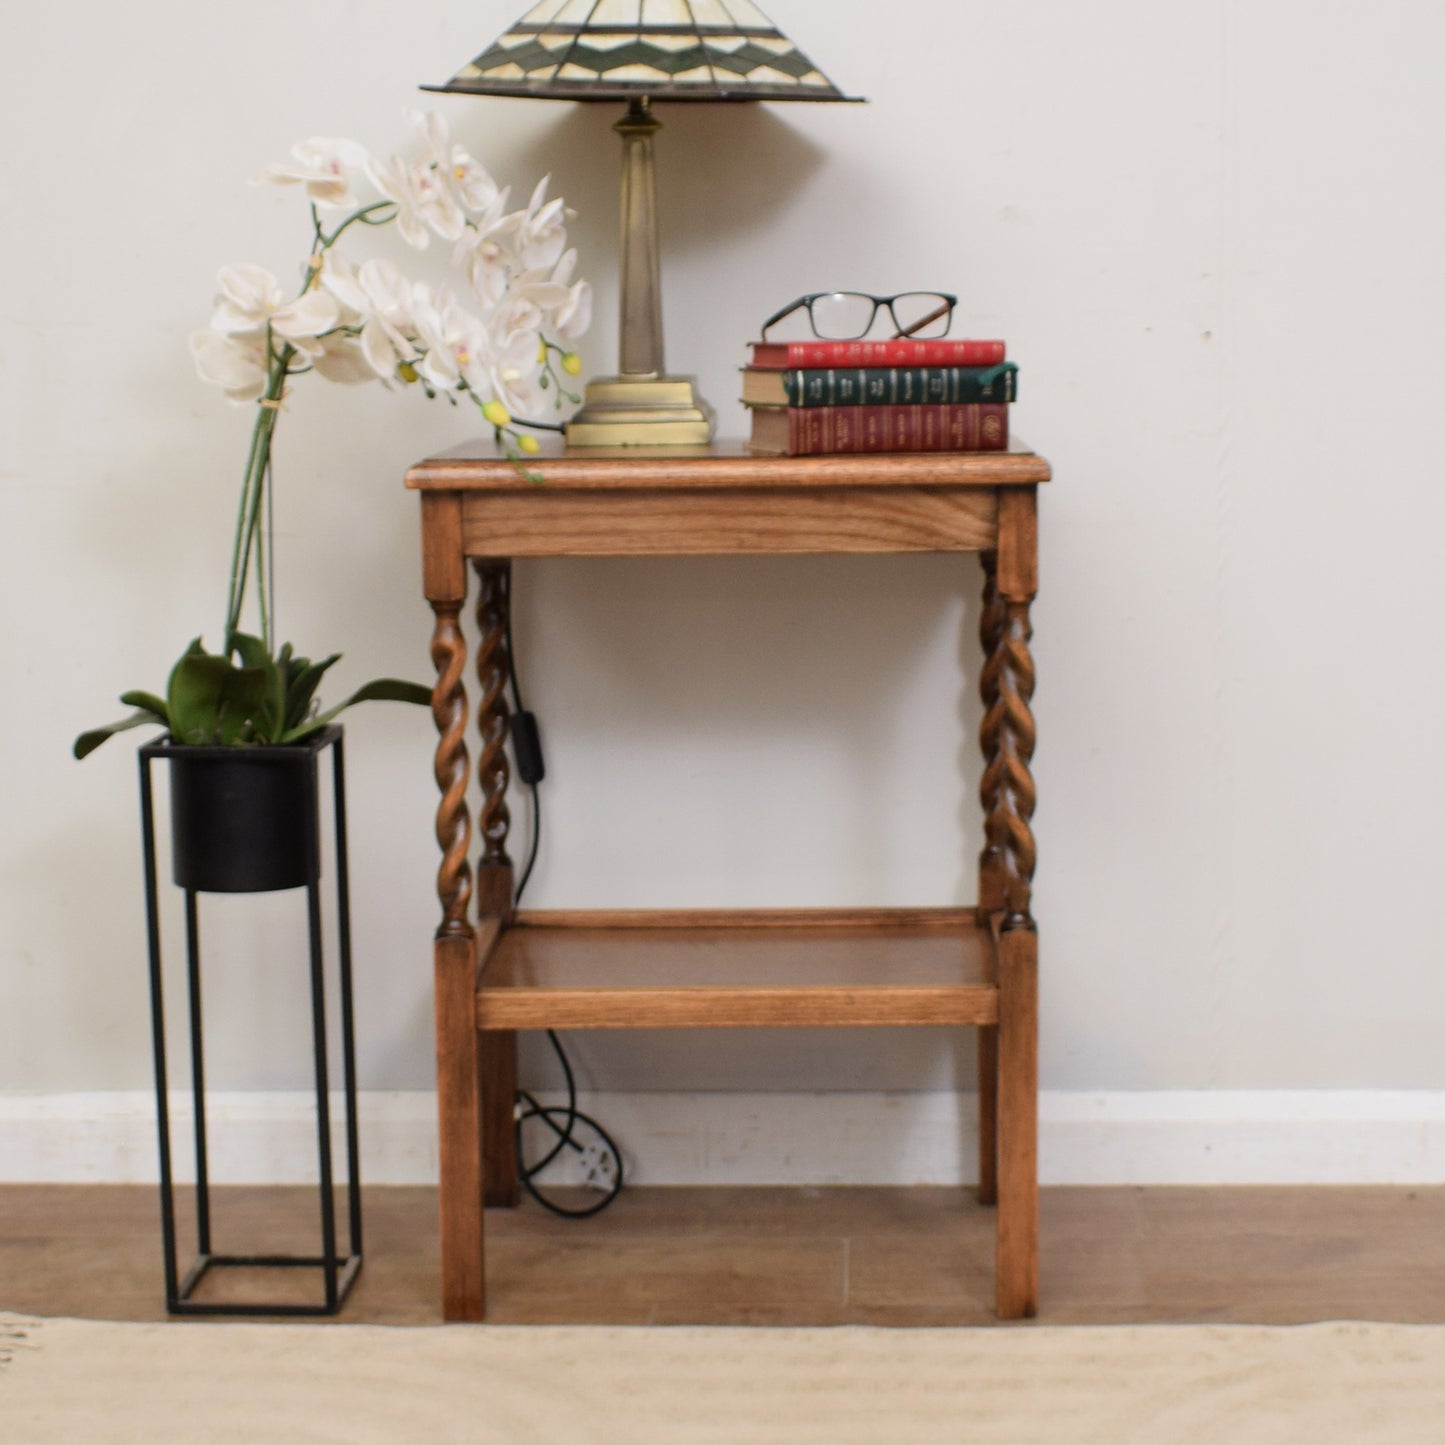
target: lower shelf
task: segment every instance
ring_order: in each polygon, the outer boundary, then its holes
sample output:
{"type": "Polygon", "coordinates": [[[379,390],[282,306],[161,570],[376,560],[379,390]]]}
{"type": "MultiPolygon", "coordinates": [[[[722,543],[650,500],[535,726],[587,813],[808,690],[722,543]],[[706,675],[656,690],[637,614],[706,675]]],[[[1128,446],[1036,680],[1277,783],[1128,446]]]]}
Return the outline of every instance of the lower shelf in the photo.
{"type": "Polygon", "coordinates": [[[485,935],[476,1022],[481,1030],[791,1026],[990,1026],[999,1020],[993,936],[971,908],[718,912],[533,912],[485,935]]]}

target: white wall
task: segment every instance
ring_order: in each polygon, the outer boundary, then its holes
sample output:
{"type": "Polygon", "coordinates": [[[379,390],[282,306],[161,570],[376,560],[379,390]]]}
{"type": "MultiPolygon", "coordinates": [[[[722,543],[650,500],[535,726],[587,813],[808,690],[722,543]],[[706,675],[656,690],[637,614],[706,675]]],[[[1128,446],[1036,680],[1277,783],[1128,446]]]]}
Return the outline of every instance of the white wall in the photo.
{"type": "MultiPolygon", "coordinates": [[[[1036,632],[1044,1082],[1053,1091],[1445,1089],[1445,980],[1435,908],[1442,857],[1442,491],[1430,447],[1445,371],[1445,124],[1437,69],[1445,18],[1417,2],[931,1],[895,8],[898,44],[879,45],[876,6],[849,0],[773,0],[772,17],[865,106],[673,107],[658,143],[669,364],[698,374],[729,432],[742,431],[735,370],[758,319],[802,290],[944,287],[962,294],[962,331],[1006,335],[1023,372],[1015,429],[1051,459],[1036,632]]],[[[156,686],[188,637],[218,631],[231,515],[249,420],[194,377],[184,342],[207,315],[217,267],[250,259],[287,273],[306,241],[300,206],[247,180],[307,134],[344,134],[385,152],[410,140],[401,113],[512,20],[523,4],[256,1],[223,14],[171,0],[80,1],[11,18],[0,94],[7,207],[0,249],[0,561],[7,775],[0,887],[0,1092],[138,1090],[149,1078],[134,748],[122,739],[80,766],[66,749],[127,687],[156,686]]],[[[916,558],[538,563],[516,568],[517,649],[548,746],[545,846],[528,900],[538,905],[968,902],[974,853],[976,564],[916,558]]],[[[384,672],[426,677],[430,616],[420,596],[415,500],[400,485],[406,464],[476,429],[441,404],[317,385],[297,388],[278,453],[283,629],[310,650],[344,649],[342,685],[384,672]]],[[[430,719],[420,711],[373,707],[348,722],[362,1086],[425,1090],[430,1078],[430,934],[435,922],[430,719]]],[[[580,1073],[594,1089],[929,1090],[971,1075],[969,1046],[932,1033],[867,1038],[848,1034],[577,1037],[580,1073]]],[[[608,108],[441,97],[455,130],[505,179],[525,188],[546,169],[580,214],[574,232],[600,296],[587,370],[614,369],[617,148],[608,108]]],[[[216,911],[211,997],[213,1082],[231,1090],[305,1087],[291,922],[236,906],[216,911]]]]}

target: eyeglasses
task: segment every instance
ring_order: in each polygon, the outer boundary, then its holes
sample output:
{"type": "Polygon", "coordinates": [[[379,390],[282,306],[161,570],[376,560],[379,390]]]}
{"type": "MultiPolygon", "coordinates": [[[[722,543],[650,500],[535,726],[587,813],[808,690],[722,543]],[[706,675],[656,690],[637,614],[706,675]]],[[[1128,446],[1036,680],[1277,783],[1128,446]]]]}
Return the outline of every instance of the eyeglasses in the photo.
{"type": "Polygon", "coordinates": [[[836,291],[827,293],[813,293],[800,297],[775,313],[761,327],[764,340],[769,329],[796,311],[805,310],[815,337],[829,340],[854,340],[867,336],[881,308],[889,314],[897,337],[936,337],[946,335],[958,297],[946,293],[910,292],[884,297],[849,291],[836,291]]]}

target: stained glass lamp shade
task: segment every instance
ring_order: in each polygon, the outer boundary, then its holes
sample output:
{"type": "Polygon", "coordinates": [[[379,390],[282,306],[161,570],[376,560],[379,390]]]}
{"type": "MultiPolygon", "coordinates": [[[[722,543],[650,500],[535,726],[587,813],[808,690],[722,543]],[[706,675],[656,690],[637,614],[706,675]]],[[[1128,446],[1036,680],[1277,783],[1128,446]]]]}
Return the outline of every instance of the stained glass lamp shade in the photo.
{"type": "Polygon", "coordinates": [[[445,85],[422,88],[447,92],[589,101],[627,101],[627,114],[613,126],[623,138],[621,311],[619,375],[589,383],[585,407],[567,427],[568,442],[575,445],[685,444],[707,442],[713,433],[713,410],[697,394],[691,377],[670,377],[664,373],[652,138],[661,126],[651,112],[651,101],[850,101],[750,0],[541,0],[445,85]]]}
{"type": "Polygon", "coordinates": [[[626,99],[639,94],[667,100],[842,100],[847,99],[750,0],[542,0],[443,88],[482,94],[532,95],[583,100],[626,99]]]}

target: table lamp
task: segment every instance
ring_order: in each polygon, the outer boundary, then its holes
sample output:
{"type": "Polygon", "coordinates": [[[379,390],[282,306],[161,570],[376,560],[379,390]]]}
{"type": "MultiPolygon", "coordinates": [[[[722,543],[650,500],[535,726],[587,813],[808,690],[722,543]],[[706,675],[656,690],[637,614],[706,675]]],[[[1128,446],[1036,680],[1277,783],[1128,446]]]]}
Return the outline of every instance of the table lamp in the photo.
{"type": "Polygon", "coordinates": [[[421,87],[432,91],[587,101],[626,101],[627,111],[614,127],[623,141],[619,374],[589,382],[583,407],[565,427],[569,446],[704,445],[714,433],[714,410],[699,394],[693,377],[668,375],[665,371],[652,140],[661,126],[652,112],[652,101],[849,101],[750,0],[541,0],[445,85],[421,87]]]}

